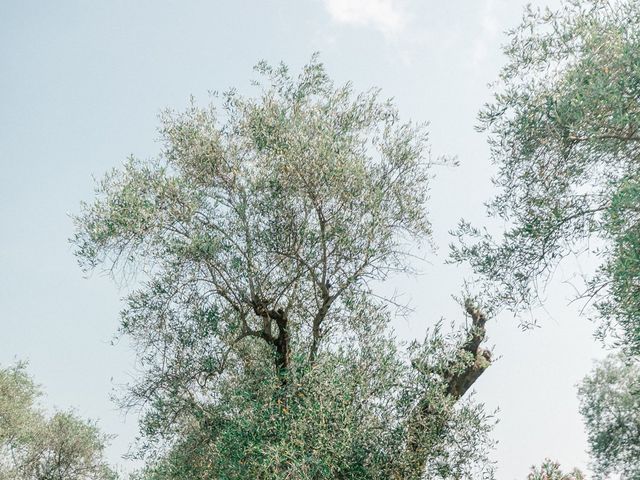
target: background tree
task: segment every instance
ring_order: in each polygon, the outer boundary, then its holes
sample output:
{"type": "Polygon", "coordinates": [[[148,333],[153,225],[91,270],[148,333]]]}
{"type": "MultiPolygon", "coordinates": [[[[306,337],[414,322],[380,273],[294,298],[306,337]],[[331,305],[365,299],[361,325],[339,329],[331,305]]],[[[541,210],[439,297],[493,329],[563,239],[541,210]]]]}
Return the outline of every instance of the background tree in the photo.
{"type": "Polygon", "coordinates": [[[453,259],[469,261],[481,276],[496,289],[495,302],[518,312],[540,302],[540,292],[562,259],[572,254],[587,251],[600,260],[599,270],[586,280],[579,297],[594,301],[604,332],[610,331],[619,342],[638,352],[640,348],[640,216],[640,8],[636,1],[581,0],[564,2],[557,11],[527,9],[522,24],[509,32],[509,42],[504,49],[509,61],[501,73],[493,103],[485,107],[480,116],[481,129],[489,133],[493,159],[499,168],[495,181],[501,192],[490,202],[489,213],[510,225],[501,239],[494,239],[463,221],[457,232],[464,242],[453,248],[453,259]]]}
{"type": "Polygon", "coordinates": [[[427,241],[430,229],[425,207],[430,176],[430,163],[425,126],[399,122],[398,112],[374,90],[356,95],[349,84],[336,88],[315,58],[296,79],[284,68],[258,64],[257,71],[266,79],[257,98],[242,97],[233,90],[223,95],[221,109],[190,107],[185,113],[166,112],[162,117],[163,153],[156,161],[130,160],[122,170],[110,172],[98,186],[96,199],[76,218],[77,234],[74,239],[80,264],[88,270],[102,264],[110,271],[129,267],[142,274],[122,316],[121,332],[133,340],[144,373],[125,399],[125,406],[143,405],[143,452],[153,455],[145,475],[150,478],[421,478],[463,478],[475,470],[491,470],[485,458],[489,420],[478,404],[459,400],[490,363],[490,352],[480,346],[485,336],[486,316],[471,301],[464,304],[469,326],[451,338],[435,330],[426,341],[402,350],[389,330],[390,304],[375,295],[370,284],[397,272],[409,272],[410,249],[427,241]]]}
{"type": "Polygon", "coordinates": [[[584,379],[579,389],[581,404],[581,412],[585,420],[593,465],[597,478],[608,478],[613,474],[618,474],[622,480],[630,480],[640,478],[640,365],[636,359],[619,354],[612,354],[597,365],[593,372],[584,379]]]}
{"type": "Polygon", "coordinates": [[[12,367],[0,369],[0,480],[114,480],[118,477],[108,466],[104,458],[104,451],[108,437],[100,432],[95,424],[84,421],[71,412],[59,412],[47,419],[34,402],[41,392],[26,373],[23,364],[12,367]]]}
{"type": "Polygon", "coordinates": [[[581,472],[577,469],[575,469],[569,473],[562,472],[559,463],[546,459],[539,468],[534,466],[531,467],[531,473],[528,473],[527,480],[584,480],[585,478],[581,472]]]}

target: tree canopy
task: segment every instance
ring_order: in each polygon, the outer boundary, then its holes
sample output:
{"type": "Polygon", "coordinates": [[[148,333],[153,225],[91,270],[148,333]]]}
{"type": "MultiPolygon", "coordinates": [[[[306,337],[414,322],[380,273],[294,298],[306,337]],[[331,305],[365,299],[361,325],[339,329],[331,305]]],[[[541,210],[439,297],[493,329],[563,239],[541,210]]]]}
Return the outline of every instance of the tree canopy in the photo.
{"type": "Polygon", "coordinates": [[[564,473],[561,468],[559,463],[548,459],[545,460],[540,467],[532,466],[531,471],[527,476],[527,480],[584,480],[585,478],[583,474],[578,469],[574,469],[571,473],[564,473]]]}
{"type": "Polygon", "coordinates": [[[480,116],[480,129],[489,133],[493,161],[499,166],[494,182],[500,191],[489,205],[489,214],[506,222],[508,227],[502,238],[493,238],[464,221],[456,233],[464,240],[453,248],[453,259],[460,261],[469,261],[490,287],[495,289],[494,302],[518,312],[540,303],[542,290],[563,258],[586,251],[599,260],[599,267],[584,283],[579,295],[587,303],[593,301],[604,333],[609,332],[620,343],[636,351],[640,350],[640,229],[639,111],[640,86],[640,10],[636,1],[568,0],[556,11],[528,8],[521,24],[510,32],[505,50],[508,60],[496,85],[494,101],[485,107],[480,116]]]}
{"type": "Polygon", "coordinates": [[[597,478],[608,478],[613,474],[618,474],[622,480],[632,480],[640,477],[640,364],[637,359],[616,353],[599,362],[595,369],[584,379],[579,388],[579,395],[581,403],[581,412],[585,421],[593,466],[597,478]]]}
{"type": "Polygon", "coordinates": [[[381,100],[377,90],[356,94],[351,85],[335,86],[316,57],[294,78],[284,65],[273,67],[261,62],[255,69],[261,77],[256,97],[244,97],[232,89],[204,109],[193,104],[184,112],[165,111],[160,130],[164,149],[158,159],[147,161],[132,159],[106,176],[97,187],[96,197],[76,218],[75,252],[84,268],[131,269],[139,273],[122,315],[121,332],[133,341],[143,373],[124,398],[125,405],[143,408],[141,453],[151,460],[142,476],[149,479],[226,478],[310,479],[473,478],[481,472],[491,477],[492,467],[485,454],[492,443],[487,436],[493,421],[472,398],[460,399],[491,363],[491,353],[482,346],[487,318],[478,304],[468,299],[462,307],[469,320],[466,329],[449,334],[436,327],[423,341],[404,347],[395,340],[389,326],[393,306],[375,294],[371,282],[383,281],[393,272],[411,272],[409,259],[415,244],[428,245],[430,228],[426,212],[431,163],[425,126],[401,121],[391,101],[381,100]]]}
{"type": "Polygon", "coordinates": [[[48,419],[35,402],[40,393],[39,389],[27,374],[23,364],[0,369],[0,480],[115,480],[117,476],[104,459],[104,451],[109,437],[101,432],[94,423],[84,421],[72,412],[57,412],[48,419]]]}

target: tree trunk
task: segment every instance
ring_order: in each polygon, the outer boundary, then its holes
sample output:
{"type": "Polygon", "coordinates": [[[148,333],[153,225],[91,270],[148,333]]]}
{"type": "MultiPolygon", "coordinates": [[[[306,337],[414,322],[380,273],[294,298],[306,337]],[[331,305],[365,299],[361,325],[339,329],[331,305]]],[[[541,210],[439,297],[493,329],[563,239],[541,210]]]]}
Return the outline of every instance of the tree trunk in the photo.
{"type": "Polygon", "coordinates": [[[445,434],[448,420],[446,412],[448,401],[457,401],[464,395],[480,376],[491,364],[491,351],[479,347],[486,335],[485,325],[487,319],[483,312],[473,305],[471,301],[465,301],[465,310],[472,318],[472,325],[464,342],[460,347],[460,351],[472,354],[473,360],[461,371],[455,361],[441,373],[446,383],[445,396],[441,404],[434,404],[433,399],[425,397],[418,402],[409,420],[405,455],[410,459],[408,466],[404,465],[401,472],[397,472],[396,479],[420,479],[424,472],[429,453],[445,434]]]}

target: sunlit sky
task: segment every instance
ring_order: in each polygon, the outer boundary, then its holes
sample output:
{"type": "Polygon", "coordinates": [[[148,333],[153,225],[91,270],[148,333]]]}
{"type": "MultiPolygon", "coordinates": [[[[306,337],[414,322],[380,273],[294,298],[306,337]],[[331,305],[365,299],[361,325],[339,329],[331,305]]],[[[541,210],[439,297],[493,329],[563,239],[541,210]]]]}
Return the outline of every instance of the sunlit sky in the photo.
{"type": "MultiPolygon", "coordinates": [[[[485,137],[474,129],[478,109],[491,97],[486,83],[495,80],[504,60],[499,47],[505,40],[504,31],[518,23],[524,3],[519,0],[392,0],[170,1],[166,0],[52,1],[8,0],[0,4],[0,323],[0,366],[28,359],[30,372],[46,393],[41,402],[49,409],[74,407],[80,415],[97,420],[103,430],[116,436],[108,450],[109,459],[128,472],[134,463],[120,459],[136,436],[136,412],[123,415],[109,398],[112,392],[135,375],[134,356],[126,341],[111,345],[126,288],[97,273],[86,279],[78,268],[68,241],[74,229],[68,214],[78,211],[80,201],[92,199],[93,178],[122,163],[129,154],[148,159],[157,154],[157,113],[164,107],[183,108],[192,94],[200,104],[208,101],[207,91],[237,87],[240,92],[251,93],[252,66],[259,60],[288,63],[295,72],[317,51],[335,82],[352,81],[357,89],[379,86],[385,96],[393,97],[404,118],[430,122],[433,155],[457,155],[460,167],[437,169],[430,202],[437,252],[427,254],[429,262],[417,266],[423,273],[415,278],[395,278],[385,288],[398,291],[415,309],[407,319],[394,320],[401,338],[423,337],[425,330],[440,318],[462,320],[461,310],[450,296],[458,292],[466,273],[462,268],[444,265],[450,231],[462,216],[478,224],[486,223],[483,204],[492,194],[490,161],[485,137]]],[[[506,313],[488,323],[490,341],[500,359],[475,384],[476,397],[491,410],[500,408],[494,435],[499,442],[494,454],[500,480],[524,479],[530,466],[549,456],[567,467],[587,467],[586,439],[578,409],[575,386],[604,352],[592,335],[593,327],[577,304],[567,305],[579,267],[590,260],[565,264],[549,288],[546,311],[535,312],[541,327],[524,333],[516,320],[506,313]]]]}

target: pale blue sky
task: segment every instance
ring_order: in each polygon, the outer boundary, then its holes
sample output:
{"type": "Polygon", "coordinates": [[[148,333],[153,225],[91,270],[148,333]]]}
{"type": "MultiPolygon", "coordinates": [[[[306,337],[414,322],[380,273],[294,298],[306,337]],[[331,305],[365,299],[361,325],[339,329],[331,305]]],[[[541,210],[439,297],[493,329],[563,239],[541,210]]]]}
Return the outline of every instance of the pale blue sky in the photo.
{"type": "MultiPolygon", "coordinates": [[[[401,337],[422,336],[426,328],[442,316],[459,320],[460,312],[448,295],[458,292],[464,272],[441,264],[449,241],[447,234],[461,216],[483,223],[483,203],[492,193],[486,140],[474,130],[476,112],[490,96],[486,84],[494,79],[503,60],[499,50],[504,31],[518,21],[524,2],[519,0],[464,0],[445,2],[430,0],[184,1],[50,1],[5,0],[0,7],[0,315],[0,364],[29,359],[31,372],[44,388],[47,407],[76,407],[80,415],[98,419],[103,430],[118,435],[109,450],[110,459],[128,469],[128,463],[119,459],[136,434],[135,413],[125,419],[109,400],[111,389],[134,375],[133,356],[125,342],[111,346],[124,291],[99,274],[84,280],[67,241],[73,230],[67,213],[78,212],[79,201],[91,199],[94,176],[99,176],[132,154],[146,159],[159,151],[156,141],[157,114],[162,107],[184,107],[192,93],[199,102],[207,102],[207,91],[232,87],[250,93],[251,67],[259,60],[284,61],[296,70],[317,50],[332,77],[340,83],[351,79],[360,90],[376,85],[396,101],[404,117],[431,122],[433,153],[458,155],[460,168],[439,170],[432,194],[431,211],[440,255],[421,267],[425,274],[415,279],[396,278],[390,288],[405,292],[416,311],[409,319],[396,321],[401,337]]],[[[587,465],[586,444],[574,386],[603,352],[592,337],[592,326],[578,314],[579,306],[565,307],[570,288],[558,281],[550,288],[548,313],[541,313],[541,328],[524,334],[506,314],[490,324],[491,341],[501,358],[476,384],[477,397],[491,408],[500,407],[500,422],[495,431],[499,480],[524,479],[529,466],[549,455],[568,467],[587,465]]],[[[559,273],[559,280],[572,278],[574,266],[568,265],[559,273]]]]}

